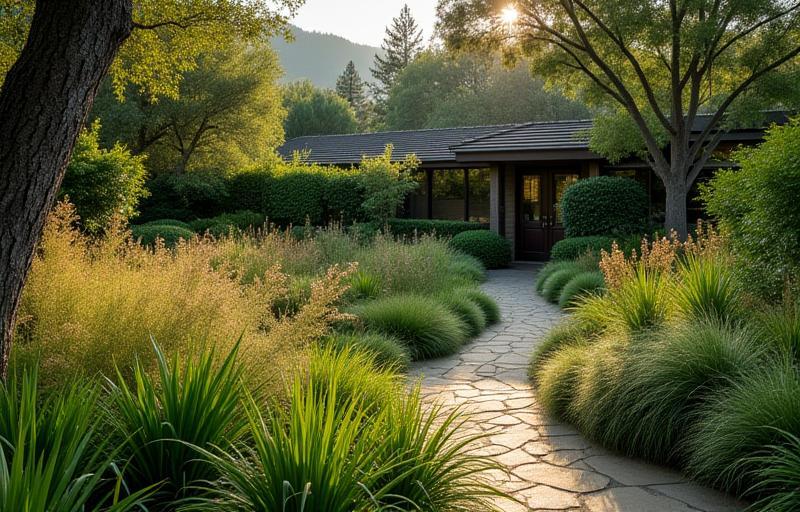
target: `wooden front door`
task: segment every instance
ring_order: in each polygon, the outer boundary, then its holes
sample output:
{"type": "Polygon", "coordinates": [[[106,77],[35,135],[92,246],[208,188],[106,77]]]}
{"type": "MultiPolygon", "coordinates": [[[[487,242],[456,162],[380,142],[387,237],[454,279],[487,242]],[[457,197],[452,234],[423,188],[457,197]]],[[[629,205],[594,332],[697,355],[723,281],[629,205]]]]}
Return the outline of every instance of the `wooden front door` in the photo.
{"type": "Polygon", "coordinates": [[[519,174],[518,187],[518,232],[519,240],[517,257],[522,260],[540,261],[549,259],[551,247],[565,237],[560,202],[565,190],[580,178],[580,173],[569,171],[543,171],[526,171],[519,174]]]}

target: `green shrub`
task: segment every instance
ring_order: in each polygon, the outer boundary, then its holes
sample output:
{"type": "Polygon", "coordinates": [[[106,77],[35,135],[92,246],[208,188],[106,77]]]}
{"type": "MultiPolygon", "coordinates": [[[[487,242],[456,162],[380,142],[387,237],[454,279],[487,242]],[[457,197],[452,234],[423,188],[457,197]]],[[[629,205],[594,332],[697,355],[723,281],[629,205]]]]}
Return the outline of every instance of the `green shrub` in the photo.
{"type": "Polygon", "coordinates": [[[368,328],[388,335],[395,336],[408,346],[415,360],[432,358],[452,354],[461,347],[467,338],[467,326],[442,303],[430,297],[414,295],[397,295],[367,303],[357,308],[356,313],[368,328]]]}
{"type": "Polygon", "coordinates": [[[227,211],[245,210],[264,213],[268,212],[268,204],[270,189],[272,185],[273,179],[272,173],[265,169],[253,169],[233,174],[228,178],[226,183],[228,194],[228,202],[226,206],[227,211]]]}
{"type": "Polygon", "coordinates": [[[158,239],[163,240],[164,245],[168,247],[174,247],[182,240],[187,241],[192,239],[195,235],[194,231],[177,226],[167,225],[139,225],[131,227],[131,232],[133,239],[139,241],[142,245],[153,246],[158,239]]]}
{"type": "Polygon", "coordinates": [[[297,167],[283,170],[279,173],[275,174],[268,192],[267,205],[265,211],[270,221],[282,226],[291,224],[302,225],[308,222],[314,225],[320,225],[326,223],[323,199],[325,191],[326,181],[322,173],[297,167]]]}
{"type": "Polygon", "coordinates": [[[464,254],[458,254],[451,262],[449,271],[453,274],[462,277],[466,280],[471,282],[480,283],[486,281],[486,270],[481,261],[474,257],[464,254]]]}
{"type": "Polygon", "coordinates": [[[689,318],[718,320],[724,322],[737,320],[741,314],[740,292],[733,270],[729,264],[713,257],[698,257],[690,255],[681,266],[679,274],[680,283],[675,290],[676,304],[679,310],[689,318]]]}
{"type": "Polygon", "coordinates": [[[512,256],[511,245],[509,241],[498,234],[491,231],[465,231],[454,236],[451,240],[451,245],[457,250],[474,257],[481,261],[485,267],[490,269],[506,267],[511,262],[512,256]]]}
{"type": "Polygon", "coordinates": [[[494,299],[484,292],[477,288],[471,287],[463,287],[453,290],[454,294],[466,297],[480,307],[485,316],[487,325],[492,325],[498,323],[501,319],[501,314],[499,306],[494,299]]]}
{"type": "Polygon", "coordinates": [[[142,224],[145,226],[174,226],[189,230],[193,230],[192,226],[186,222],[174,219],[158,219],[142,224]]]}
{"type": "Polygon", "coordinates": [[[207,219],[199,219],[191,222],[190,227],[195,231],[199,233],[203,233],[207,232],[217,237],[226,235],[232,231],[242,231],[255,230],[263,228],[266,220],[262,214],[251,211],[237,211],[233,213],[226,213],[207,219]]]}
{"type": "Polygon", "coordinates": [[[326,174],[326,181],[323,193],[323,199],[325,211],[325,221],[336,221],[347,225],[365,218],[362,206],[365,200],[363,186],[361,182],[361,176],[356,172],[340,171],[342,172],[330,172],[326,174]]]}
{"type": "Polygon", "coordinates": [[[483,311],[475,302],[464,296],[452,293],[443,293],[436,297],[467,326],[468,333],[470,337],[475,337],[481,334],[486,327],[487,323],[486,317],[483,311]]]}
{"type": "MultiPolygon", "coordinates": [[[[116,512],[137,509],[146,490],[119,500],[112,500],[113,489],[106,488],[104,479],[111,474],[114,452],[109,456],[105,453],[109,443],[98,436],[99,419],[96,390],[83,384],[64,383],[60,393],[52,394],[45,398],[39,396],[36,373],[23,372],[19,375],[11,374],[7,383],[0,383],[0,495],[0,510],[36,512],[69,512],[89,510],[99,502],[118,501],[105,510],[116,512]]],[[[114,483],[122,483],[118,477],[114,483]]]]}
{"type": "Polygon", "coordinates": [[[564,261],[576,259],[586,253],[589,252],[599,255],[602,249],[610,253],[614,238],[603,236],[581,236],[583,237],[566,238],[554,244],[551,250],[551,257],[553,261],[564,261]]]}
{"type": "Polygon", "coordinates": [[[620,235],[644,232],[646,221],[648,213],[648,199],[647,194],[641,185],[635,181],[627,178],[601,176],[580,180],[572,185],[564,192],[561,204],[565,233],[568,238],[598,235],[620,235]]]}
{"type": "Polygon", "coordinates": [[[536,385],[538,398],[542,406],[550,413],[557,417],[568,421],[575,418],[568,417],[568,409],[574,397],[580,377],[588,361],[586,344],[570,344],[563,347],[553,353],[533,370],[534,378],[536,385]]]}
{"type": "Polygon", "coordinates": [[[756,483],[748,492],[763,497],[752,506],[757,510],[766,510],[778,512],[789,512],[800,510],[800,437],[781,431],[782,438],[778,444],[770,446],[746,462],[750,465],[760,468],[754,471],[752,478],[756,483]]]}
{"type": "Polygon", "coordinates": [[[384,224],[390,219],[395,218],[407,195],[418,187],[418,183],[413,177],[413,173],[419,166],[419,160],[412,154],[399,161],[392,158],[393,146],[389,144],[382,155],[375,157],[363,157],[358,169],[359,182],[364,191],[364,200],[361,206],[368,221],[384,224]]]}
{"type": "Polygon", "coordinates": [[[800,363],[800,301],[787,301],[777,307],[772,307],[768,310],[755,315],[756,323],[761,338],[767,345],[775,348],[779,354],[793,358],[800,363]]]}
{"type": "Polygon", "coordinates": [[[565,308],[577,305],[580,298],[590,294],[602,293],[605,289],[605,283],[603,274],[599,271],[594,271],[590,272],[584,272],[576,275],[564,285],[559,296],[558,302],[561,308],[565,308]]]}
{"type": "Polygon", "coordinates": [[[421,235],[434,235],[442,237],[452,237],[460,233],[467,231],[473,231],[487,229],[484,225],[476,222],[455,221],[447,220],[415,219],[389,219],[386,224],[392,234],[399,237],[411,238],[421,235]]]}
{"type": "Polygon", "coordinates": [[[728,236],[734,253],[740,262],[737,268],[752,291],[760,292],[769,298],[778,299],[787,284],[796,292],[800,273],[800,201],[800,168],[797,164],[800,159],[800,122],[793,120],[789,124],[768,130],[764,143],[759,147],[741,149],[733,155],[741,169],[720,170],[707,185],[701,187],[701,197],[708,212],[718,220],[720,227],[728,236]]]}
{"type": "Polygon", "coordinates": [[[331,336],[325,341],[340,350],[347,348],[367,352],[373,356],[375,362],[379,368],[397,371],[406,371],[411,361],[411,355],[403,342],[396,338],[378,333],[365,332],[352,334],[338,333],[331,336]]]}
{"type": "Polygon", "coordinates": [[[584,272],[577,265],[573,267],[566,267],[549,275],[543,284],[542,289],[542,294],[544,298],[553,303],[557,303],[565,285],[577,276],[584,272]]]}
{"type": "Polygon", "coordinates": [[[218,478],[218,473],[202,456],[197,448],[208,449],[214,446],[225,446],[237,440],[245,431],[246,419],[240,407],[243,374],[236,362],[237,347],[231,351],[219,364],[213,350],[203,350],[196,356],[190,355],[182,362],[177,355],[168,361],[158,346],[153,343],[157,361],[158,377],[154,378],[137,362],[134,368],[134,386],[129,386],[119,369],[109,397],[109,416],[117,443],[121,447],[119,455],[124,461],[124,476],[126,484],[135,490],[157,485],[156,503],[165,504],[192,494],[198,484],[218,478]]]}
{"type": "Polygon", "coordinates": [[[686,435],[704,405],[713,400],[731,384],[759,367],[763,351],[751,332],[714,321],[702,321],[662,330],[635,340],[623,358],[617,384],[612,396],[602,402],[591,402],[599,417],[590,433],[610,446],[636,456],[664,462],[675,462],[681,460],[677,447],[686,442],[686,435]]]}
{"type": "Polygon", "coordinates": [[[141,223],[162,218],[174,218],[180,220],[187,220],[212,217],[223,212],[229,200],[227,185],[225,179],[220,173],[194,171],[178,175],[173,173],[163,174],[149,180],[146,186],[150,192],[150,196],[142,200],[140,207],[141,214],[136,219],[141,223]]]}
{"type": "Polygon", "coordinates": [[[784,432],[800,437],[800,375],[793,365],[776,361],[763,365],[761,370],[742,377],[726,392],[708,404],[691,433],[686,447],[689,458],[688,466],[690,474],[702,481],[736,492],[741,492],[752,487],[756,482],[754,478],[763,467],[755,456],[782,442],[784,432]]]}
{"type": "Polygon", "coordinates": [[[541,294],[543,294],[544,284],[552,274],[561,270],[570,269],[576,269],[580,267],[576,262],[570,261],[561,261],[559,262],[550,262],[544,265],[536,274],[536,291],[541,294]]]}

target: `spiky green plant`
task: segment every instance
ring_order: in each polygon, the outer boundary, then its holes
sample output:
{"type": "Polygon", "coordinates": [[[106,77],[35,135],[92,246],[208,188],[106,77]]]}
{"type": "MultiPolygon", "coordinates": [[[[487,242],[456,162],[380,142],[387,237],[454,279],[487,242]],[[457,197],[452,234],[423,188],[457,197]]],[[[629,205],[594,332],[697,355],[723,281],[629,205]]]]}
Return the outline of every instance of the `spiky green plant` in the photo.
{"type": "Polygon", "coordinates": [[[418,360],[447,355],[457,351],[467,339],[467,326],[443,304],[434,298],[418,295],[407,295],[403,294],[365,303],[354,310],[369,329],[399,338],[408,346],[414,359],[418,360]]]}
{"type": "Polygon", "coordinates": [[[439,294],[437,298],[447,306],[449,310],[455,314],[467,327],[469,337],[475,337],[480,335],[486,327],[487,323],[486,317],[482,309],[473,301],[468,297],[451,292],[439,294]]]}
{"type": "Polygon", "coordinates": [[[800,437],[787,432],[780,431],[780,444],[772,445],[749,459],[747,464],[758,468],[752,476],[752,480],[756,482],[746,493],[762,497],[753,506],[753,510],[767,510],[775,512],[790,512],[800,510],[800,437]]]}
{"type": "Polygon", "coordinates": [[[359,271],[351,276],[349,279],[351,293],[358,299],[373,299],[378,297],[383,290],[382,283],[380,277],[363,271],[359,271]]]}
{"type": "Polygon", "coordinates": [[[182,360],[177,354],[169,361],[157,344],[153,342],[158,371],[157,379],[150,375],[138,361],[134,368],[134,386],[130,387],[118,369],[117,382],[110,385],[108,410],[111,424],[122,447],[119,456],[124,462],[124,475],[127,483],[135,490],[158,484],[158,502],[166,503],[192,493],[192,487],[201,481],[212,480],[218,476],[213,466],[204,461],[195,447],[223,446],[238,439],[246,428],[246,419],[239,404],[242,396],[242,372],[236,361],[238,345],[220,362],[214,355],[213,348],[201,349],[197,355],[191,355],[182,360]]]}
{"type": "Polygon", "coordinates": [[[624,281],[618,289],[613,290],[611,300],[613,307],[609,314],[616,315],[619,322],[632,332],[636,332],[656,327],[662,324],[667,318],[671,304],[669,295],[668,276],[659,272],[648,270],[640,265],[632,277],[624,281]]]}
{"type": "Polygon", "coordinates": [[[501,320],[501,314],[499,306],[493,298],[478,288],[474,287],[462,287],[454,290],[453,293],[457,295],[463,296],[476,303],[482,310],[486,318],[487,325],[493,325],[497,323],[501,320]]]}
{"type": "Polygon", "coordinates": [[[725,322],[737,320],[741,312],[740,289],[731,266],[720,258],[708,256],[697,256],[689,254],[681,265],[678,276],[679,285],[674,288],[675,301],[678,308],[686,317],[693,319],[710,319],[725,322]]]}
{"type": "Polygon", "coordinates": [[[595,295],[604,292],[605,288],[605,283],[603,275],[600,271],[591,271],[578,274],[565,284],[561,291],[558,300],[559,307],[568,308],[579,304],[579,300],[587,295],[595,295]]]}
{"type": "Polygon", "coordinates": [[[587,362],[588,352],[586,344],[572,344],[563,347],[554,353],[533,369],[534,378],[537,388],[539,401],[547,411],[557,417],[568,420],[573,419],[568,415],[569,407],[574,398],[577,384],[587,362]]]}
{"type": "Polygon", "coordinates": [[[96,406],[98,394],[95,388],[79,383],[66,386],[60,394],[41,399],[38,394],[36,373],[25,372],[21,375],[12,375],[6,385],[0,384],[0,510],[32,512],[78,512],[106,510],[113,512],[131,510],[140,504],[148,489],[123,497],[122,480],[116,476],[116,482],[105,480],[114,477],[113,462],[114,453],[106,454],[107,441],[96,439],[99,417],[96,406]]]}

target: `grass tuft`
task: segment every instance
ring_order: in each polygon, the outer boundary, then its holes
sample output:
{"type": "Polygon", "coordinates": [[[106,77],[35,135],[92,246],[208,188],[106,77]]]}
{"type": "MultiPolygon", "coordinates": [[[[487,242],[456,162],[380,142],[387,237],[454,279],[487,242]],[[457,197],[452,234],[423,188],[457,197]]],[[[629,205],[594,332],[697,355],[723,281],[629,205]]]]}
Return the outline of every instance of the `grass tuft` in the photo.
{"type": "Polygon", "coordinates": [[[475,337],[481,334],[486,327],[487,323],[486,317],[482,309],[473,301],[468,297],[451,292],[440,294],[437,298],[467,326],[469,337],[475,337]]]}
{"type": "Polygon", "coordinates": [[[565,284],[561,291],[558,300],[559,307],[566,308],[576,306],[580,301],[581,298],[587,295],[596,295],[602,293],[605,289],[605,281],[602,273],[598,271],[591,271],[578,274],[565,284]]]}

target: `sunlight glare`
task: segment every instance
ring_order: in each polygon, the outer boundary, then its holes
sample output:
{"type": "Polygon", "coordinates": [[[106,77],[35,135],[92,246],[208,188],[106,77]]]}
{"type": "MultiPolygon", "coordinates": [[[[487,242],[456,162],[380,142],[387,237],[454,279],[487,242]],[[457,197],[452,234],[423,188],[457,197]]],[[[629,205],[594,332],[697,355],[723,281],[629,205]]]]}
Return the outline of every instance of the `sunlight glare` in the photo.
{"type": "Polygon", "coordinates": [[[515,23],[519,17],[519,13],[517,9],[513,6],[507,6],[501,11],[500,18],[503,22],[510,25],[515,23]]]}

